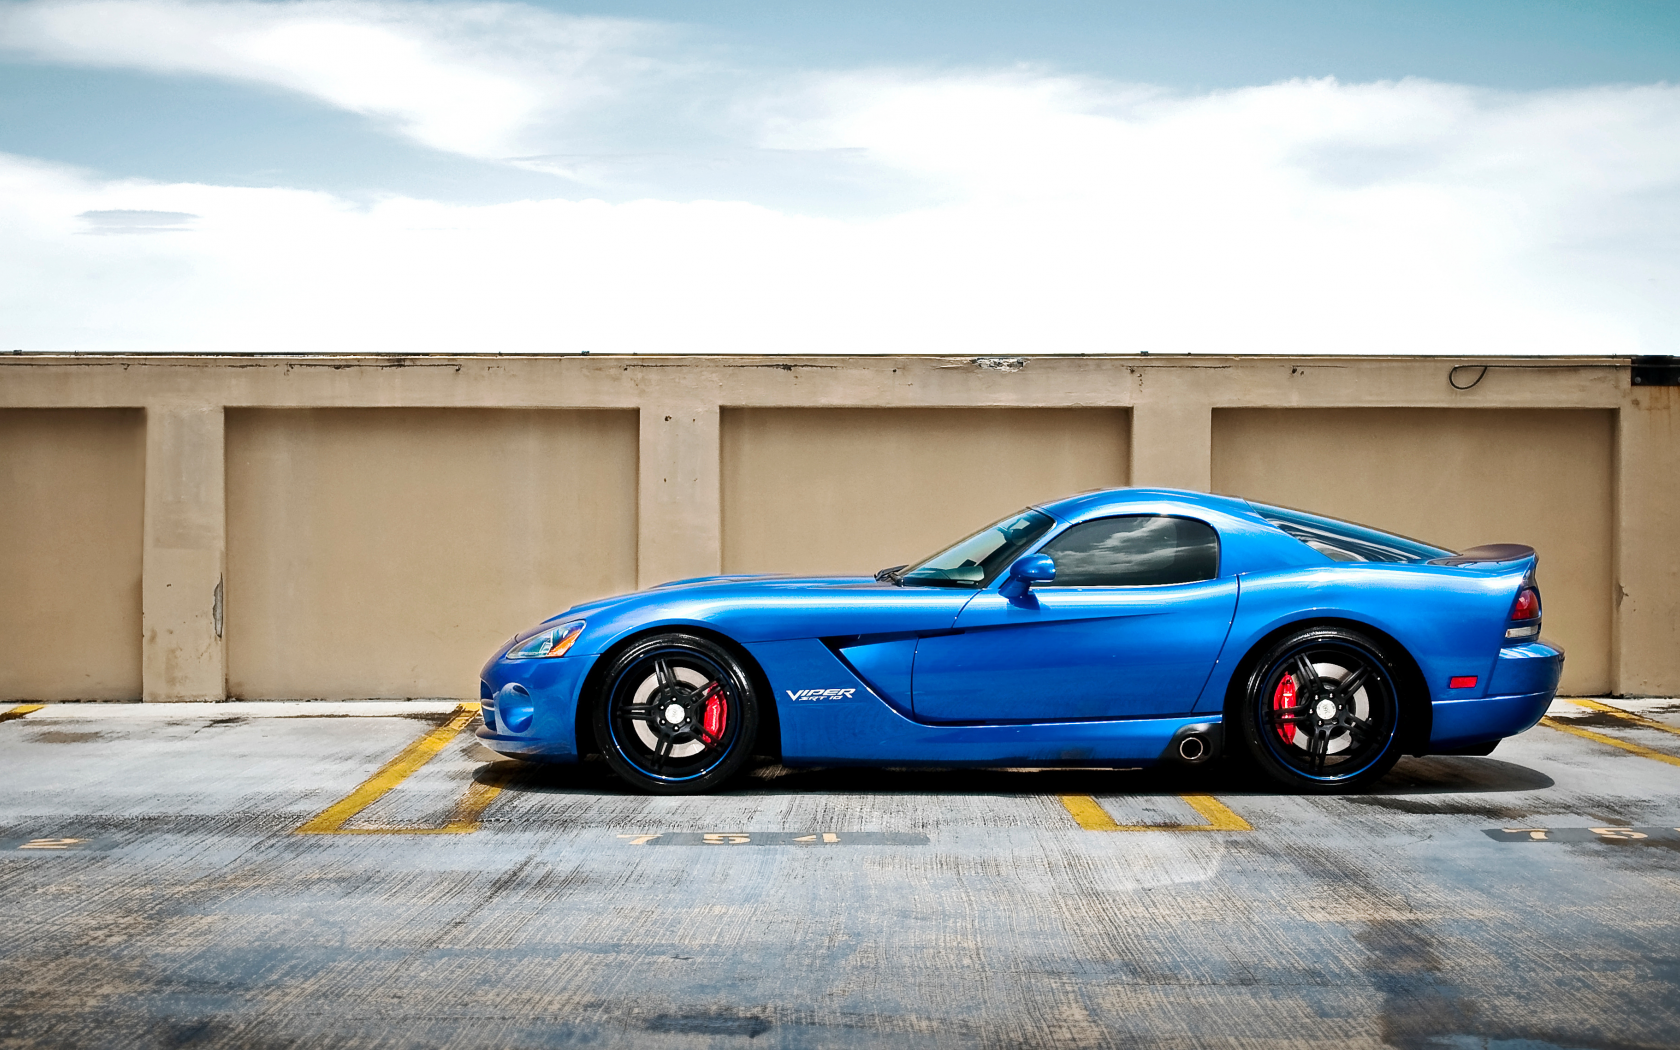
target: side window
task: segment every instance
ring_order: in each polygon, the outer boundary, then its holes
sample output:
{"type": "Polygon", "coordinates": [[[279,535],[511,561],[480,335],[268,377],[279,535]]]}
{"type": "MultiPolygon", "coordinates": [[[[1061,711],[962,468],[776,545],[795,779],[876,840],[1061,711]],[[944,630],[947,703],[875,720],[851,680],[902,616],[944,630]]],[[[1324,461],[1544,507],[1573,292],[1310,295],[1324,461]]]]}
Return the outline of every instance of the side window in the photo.
{"type": "Polygon", "coordinates": [[[1165,585],[1213,579],[1218,575],[1219,547],[1217,532],[1205,522],[1179,517],[1135,515],[1098,519],[1071,527],[1041,550],[1055,561],[1056,575],[1053,583],[1038,585],[1072,587],[1165,585]]]}

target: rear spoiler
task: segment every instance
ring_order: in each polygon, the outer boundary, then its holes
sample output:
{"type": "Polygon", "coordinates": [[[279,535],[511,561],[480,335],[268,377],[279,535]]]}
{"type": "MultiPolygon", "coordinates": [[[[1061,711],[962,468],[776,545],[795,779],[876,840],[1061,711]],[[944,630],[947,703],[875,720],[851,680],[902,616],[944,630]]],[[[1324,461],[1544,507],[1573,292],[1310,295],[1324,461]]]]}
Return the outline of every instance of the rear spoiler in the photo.
{"type": "Polygon", "coordinates": [[[1517,544],[1490,544],[1470,548],[1449,557],[1432,559],[1427,563],[1434,565],[1461,566],[1479,564],[1517,562],[1537,557],[1533,547],[1517,544]]]}

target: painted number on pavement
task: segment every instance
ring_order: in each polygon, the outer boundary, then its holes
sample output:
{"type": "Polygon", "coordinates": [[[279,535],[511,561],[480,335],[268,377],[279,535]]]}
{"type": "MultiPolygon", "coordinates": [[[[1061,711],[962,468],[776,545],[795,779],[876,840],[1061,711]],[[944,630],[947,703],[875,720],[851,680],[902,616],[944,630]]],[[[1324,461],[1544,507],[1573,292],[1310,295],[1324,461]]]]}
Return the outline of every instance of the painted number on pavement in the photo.
{"type": "Polygon", "coordinates": [[[1522,827],[1486,829],[1484,833],[1495,841],[1506,842],[1557,842],[1666,843],[1680,840],[1680,827],[1638,827],[1600,826],[1596,827],[1568,827],[1560,828],[1522,827]]]}
{"type": "Polygon", "coordinates": [[[41,837],[10,837],[0,838],[0,853],[13,854],[40,854],[97,849],[105,845],[96,839],[83,837],[45,836],[41,837]]]}

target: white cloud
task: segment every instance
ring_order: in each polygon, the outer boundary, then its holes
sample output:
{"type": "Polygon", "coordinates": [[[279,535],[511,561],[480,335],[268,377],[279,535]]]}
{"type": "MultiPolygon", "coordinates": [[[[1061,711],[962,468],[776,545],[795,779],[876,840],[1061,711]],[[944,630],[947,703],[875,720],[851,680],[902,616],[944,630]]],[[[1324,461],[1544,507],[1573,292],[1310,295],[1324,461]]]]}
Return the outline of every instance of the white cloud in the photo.
{"type": "MultiPolygon", "coordinates": [[[[693,97],[728,100],[694,117],[733,134],[742,156],[845,156],[850,193],[887,202],[908,179],[918,205],[881,205],[866,217],[816,217],[745,200],[531,201],[475,207],[401,198],[365,207],[302,191],[108,181],[14,157],[0,165],[0,348],[174,350],[1098,353],[1102,352],[1673,353],[1680,315],[1680,89],[1660,86],[1507,94],[1426,82],[1358,84],[1308,80],[1193,96],[1024,69],[963,74],[876,70],[745,79],[668,59],[660,72],[627,57],[653,28],[561,19],[525,8],[332,3],[169,5],[143,0],[128,7],[163,15],[89,30],[91,3],[27,4],[0,20],[7,42],[61,58],[260,78],[393,120],[440,147],[489,156],[538,141],[560,111],[585,124],[653,81],[664,83],[666,111],[694,114],[693,97]],[[143,212],[187,214],[163,236],[89,237],[87,216],[143,212]]],[[[675,185],[688,161],[678,147],[664,166],[675,185]]]]}
{"type": "Polygon", "coordinates": [[[660,44],[670,33],[654,25],[624,20],[560,16],[522,5],[470,3],[403,3],[392,0],[318,0],[199,2],[192,0],[32,0],[0,7],[0,47],[51,61],[173,74],[191,74],[267,85],[296,92],[342,109],[390,121],[401,132],[430,147],[480,158],[504,158],[539,148],[525,138],[538,124],[597,105],[623,91],[637,76],[650,76],[660,63],[637,50],[660,44]]]}

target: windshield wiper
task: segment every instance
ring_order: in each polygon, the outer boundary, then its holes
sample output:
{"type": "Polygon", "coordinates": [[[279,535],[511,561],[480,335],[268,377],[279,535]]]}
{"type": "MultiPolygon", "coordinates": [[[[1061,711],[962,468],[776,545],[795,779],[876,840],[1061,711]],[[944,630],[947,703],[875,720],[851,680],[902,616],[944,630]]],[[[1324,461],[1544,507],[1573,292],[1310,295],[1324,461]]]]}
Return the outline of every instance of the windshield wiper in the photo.
{"type": "Polygon", "coordinates": [[[874,576],[876,581],[889,581],[898,586],[903,586],[903,572],[909,568],[908,563],[882,569],[876,572],[874,576]]]}

